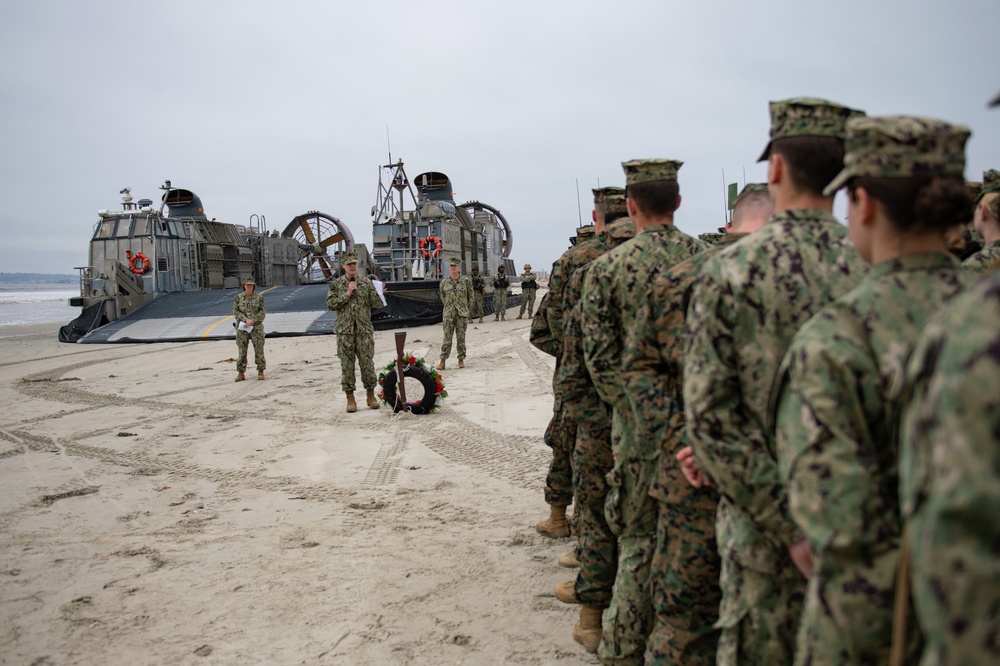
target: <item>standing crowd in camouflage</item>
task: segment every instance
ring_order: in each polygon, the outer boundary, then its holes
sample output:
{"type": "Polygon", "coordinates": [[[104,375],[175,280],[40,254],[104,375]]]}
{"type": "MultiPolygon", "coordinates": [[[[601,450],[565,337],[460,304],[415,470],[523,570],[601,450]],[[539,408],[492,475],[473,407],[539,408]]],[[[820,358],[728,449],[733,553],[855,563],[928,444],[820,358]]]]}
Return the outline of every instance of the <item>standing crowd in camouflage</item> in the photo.
{"type": "Polygon", "coordinates": [[[768,165],[767,183],[748,184],[736,199],[727,233],[692,239],[673,225],[681,203],[678,160],[654,159],[623,162],[626,187],[594,190],[594,232],[558,258],[531,331],[531,344],[555,357],[553,414],[544,439],[553,451],[543,495],[550,515],[535,527],[545,537],[576,537],[558,564],[578,569],[575,579],[555,586],[558,600],[581,607],[571,635],[604,664],[659,664],[1000,664],[1000,522],[1000,235],[1000,171],[989,170],[971,199],[964,179],[967,127],[911,115],[874,117],[825,99],[797,98],[770,103],[770,138],[760,159],[768,165]],[[834,195],[842,189],[848,196],[847,226],[832,216],[834,195]],[[982,244],[978,252],[956,252],[955,231],[982,244]]]}

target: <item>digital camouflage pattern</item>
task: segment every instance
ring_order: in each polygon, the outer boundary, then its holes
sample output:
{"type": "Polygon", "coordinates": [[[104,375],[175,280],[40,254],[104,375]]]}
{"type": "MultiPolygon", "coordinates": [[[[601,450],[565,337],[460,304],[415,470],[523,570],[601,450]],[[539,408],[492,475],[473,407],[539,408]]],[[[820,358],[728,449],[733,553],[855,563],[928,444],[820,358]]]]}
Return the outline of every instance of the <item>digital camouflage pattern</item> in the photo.
{"type": "Polygon", "coordinates": [[[910,560],[912,601],[924,642],[921,666],[942,666],[946,664],[987,664],[1000,662],[1000,558],[996,557],[1000,534],[1000,366],[1000,273],[992,272],[959,297],[923,330],[907,368],[912,393],[903,406],[900,448],[900,493],[910,560]]]}
{"type": "Polygon", "coordinates": [[[548,283],[548,292],[540,304],[535,323],[533,324],[530,339],[533,346],[558,358],[562,355],[563,322],[564,303],[563,298],[567,283],[576,269],[589,263],[608,250],[606,235],[602,232],[591,237],[568,249],[553,264],[548,283]],[[546,326],[542,327],[543,321],[546,326]]]}
{"type": "Polygon", "coordinates": [[[852,117],[846,123],[846,151],[843,170],[824,188],[824,194],[829,197],[855,177],[902,178],[932,175],[940,177],[963,177],[965,164],[965,144],[971,133],[968,128],[929,118],[902,116],[882,116],[878,117],[852,117]]]}
{"type": "Polygon", "coordinates": [[[704,233],[697,236],[698,240],[702,242],[707,247],[725,244],[726,238],[728,234],[724,233],[704,233]]]}
{"type": "Polygon", "coordinates": [[[509,277],[503,272],[498,272],[492,283],[495,315],[495,319],[505,319],[508,300],[509,286],[510,286],[509,277]]]}
{"type": "Polygon", "coordinates": [[[677,181],[677,173],[683,162],[665,159],[641,159],[623,162],[622,166],[626,176],[626,185],[633,185],[647,182],[666,181],[677,181]]]}
{"type": "Polygon", "coordinates": [[[519,315],[523,316],[527,308],[529,316],[533,313],[537,287],[537,275],[529,270],[526,269],[521,276],[522,295],[519,315]]]}
{"type": "Polygon", "coordinates": [[[464,360],[466,356],[466,347],[465,336],[469,318],[473,307],[474,293],[472,283],[469,277],[460,276],[457,280],[450,277],[443,279],[439,286],[439,293],[443,306],[443,331],[444,335],[440,352],[440,358],[445,361],[450,355],[453,337],[456,339],[457,355],[459,360],[464,360]]]}
{"type": "Polygon", "coordinates": [[[658,501],[656,545],[651,564],[651,591],[656,622],[649,640],[654,664],[685,664],[715,666],[718,631],[713,626],[718,618],[721,592],[719,588],[720,562],[715,534],[715,518],[719,495],[713,487],[695,489],[685,480],[675,456],[684,446],[683,377],[682,342],[691,290],[703,263],[723,247],[744,238],[746,234],[723,234],[716,245],[671,268],[652,282],[627,336],[622,358],[624,386],[635,416],[636,438],[654,443],[660,453],[650,495],[658,501]]]}
{"type": "Polygon", "coordinates": [[[789,137],[812,136],[844,139],[846,120],[860,116],[864,113],[827,100],[803,97],[771,102],[769,106],[771,122],[769,141],[758,161],[766,161],[769,157],[772,144],[776,140],[789,137]]]}
{"type": "MultiPolygon", "coordinates": [[[[337,312],[334,332],[337,336],[337,354],[341,364],[342,378],[341,385],[344,392],[352,392],[356,390],[355,369],[355,361],[360,365],[363,386],[367,389],[376,387],[377,381],[373,363],[374,349],[374,329],[371,323],[371,309],[384,307],[370,279],[359,274],[355,278],[356,290],[353,294],[347,295],[350,280],[345,274],[330,282],[326,301],[328,309],[337,312]]],[[[348,263],[348,259],[342,258],[342,263],[348,263]]]]}
{"type": "Polygon", "coordinates": [[[830,213],[813,208],[777,212],[763,228],[707,259],[692,291],[684,342],[683,397],[688,440],[699,466],[721,494],[715,530],[722,559],[719,664],[752,663],[791,663],[805,581],[791,561],[786,548],[803,537],[787,515],[787,499],[767,429],[767,409],[772,382],[792,336],[804,322],[826,304],[857,286],[866,268],[848,239],[846,230],[830,213]]]}
{"type": "Polygon", "coordinates": [[[898,449],[893,402],[903,384],[905,363],[924,323],[971,280],[954,258],[945,254],[922,254],[897,258],[874,265],[856,289],[827,305],[795,334],[779,373],[773,402],[778,466],[787,488],[790,516],[809,542],[814,566],[800,623],[795,661],[796,665],[888,663],[892,634],[894,593],[901,532],[898,498],[898,449]]]}
{"type": "MultiPolygon", "coordinates": [[[[236,340],[238,349],[237,372],[245,372],[247,365],[247,354],[249,343],[253,344],[256,368],[260,371],[266,370],[266,361],[264,353],[265,332],[263,324],[266,314],[263,296],[255,292],[249,295],[242,292],[234,296],[233,315],[235,322],[244,322],[248,320],[253,321],[253,330],[249,332],[236,330],[236,340]]],[[[253,281],[249,281],[244,284],[249,284],[253,281]]]]}
{"type": "MultiPolygon", "coordinates": [[[[962,264],[964,268],[974,275],[979,275],[983,273],[998,261],[1000,261],[1000,239],[985,245],[982,249],[965,259],[962,264]]],[[[996,198],[1000,201],[1000,196],[996,198]]]]}
{"type": "Polygon", "coordinates": [[[484,315],[484,298],[486,281],[484,277],[475,271],[470,278],[473,290],[473,303],[471,313],[471,318],[482,318],[484,315]]]}
{"type": "MultiPolygon", "coordinates": [[[[574,586],[574,594],[584,605],[605,609],[610,602],[617,569],[618,540],[608,525],[604,512],[607,487],[606,475],[612,469],[611,434],[611,411],[595,390],[584,361],[582,336],[579,318],[579,303],[587,265],[575,270],[564,291],[565,313],[563,335],[563,354],[557,366],[556,385],[562,397],[565,418],[577,426],[575,445],[572,450],[573,495],[576,504],[578,559],[581,565],[574,586]]],[[[634,236],[636,227],[630,219],[624,218],[610,223],[604,232],[609,249],[634,236]]]]}
{"type": "Polygon", "coordinates": [[[607,236],[602,232],[570,248],[553,265],[553,270],[549,280],[549,291],[543,299],[533,323],[530,336],[531,343],[543,351],[556,356],[556,366],[553,376],[553,391],[554,395],[553,416],[546,430],[544,440],[553,452],[546,478],[545,500],[549,505],[566,506],[572,503],[574,494],[573,487],[572,457],[577,435],[577,423],[564,415],[565,404],[559,378],[565,333],[563,329],[564,305],[564,294],[568,279],[578,268],[587,264],[607,249],[607,236]]]}
{"type": "Polygon", "coordinates": [[[624,341],[650,281],[659,274],[703,249],[702,244],[670,224],[657,224],[638,231],[634,238],[595,260],[586,273],[580,303],[584,356],[592,381],[601,398],[612,407],[612,447],[615,465],[607,476],[608,490],[605,511],[609,526],[619,538],[619,561],[612,601],[605,615],[604,632],[599,652],[602,660],[641,661],[646,649],[646,639],[652,628],[652,606],[649,591],[649,569],[655,543],[657,507],[648,494],[658,454],[656,447],[635,437],[635,426],[621,374],[624,341]]]}
{"type": "Polygon", "coordinates": [[[611,412],[593,387],[583,359],[583,348],[578,306],[583,279],[589,266],[582,266],[574,272],[565,290],[566,313],[563,322],[563,355],[557,369],[556,383],[562,396],[564,418],[576,425],[576,437],[571,452],[572,489],[577,519],[577,559],[581,564],[574,586],[574,594],[582,604],[603,609],[609,605],[617,568],[617,538],[608,525],[604,513],[607,485],[606,476],[612,469],[611,434],[611,412]]]}
{"type": "Polygon", "coordinates": [[[1000,192],[1000,170],[992,169],[984,171],[983,176],[982,186],[980,189],[979,198],[993,192],[1000,192]]]}

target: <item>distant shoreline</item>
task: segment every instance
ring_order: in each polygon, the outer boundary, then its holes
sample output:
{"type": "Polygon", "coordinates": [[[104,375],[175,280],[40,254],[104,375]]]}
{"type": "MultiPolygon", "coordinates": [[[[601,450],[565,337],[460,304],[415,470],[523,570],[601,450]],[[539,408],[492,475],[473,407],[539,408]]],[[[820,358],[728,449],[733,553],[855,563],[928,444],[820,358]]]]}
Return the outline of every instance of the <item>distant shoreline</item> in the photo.
{"type": "Polygon", "coordinates": [[[80,278],[76,275],[70,274],[21,273],[12,273],[0,272],[0,284],[18,283],[27,284],[38,284],[42,283],[55,284],[77,284],[80,278]]]}

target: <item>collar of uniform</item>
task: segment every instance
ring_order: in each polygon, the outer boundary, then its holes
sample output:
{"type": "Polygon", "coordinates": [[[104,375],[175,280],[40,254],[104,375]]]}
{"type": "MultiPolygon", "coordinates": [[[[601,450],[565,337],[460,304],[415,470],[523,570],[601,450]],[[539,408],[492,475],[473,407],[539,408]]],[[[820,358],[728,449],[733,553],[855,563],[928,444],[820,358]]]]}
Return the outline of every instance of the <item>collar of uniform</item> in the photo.
{"type": "Polygon", "coordinates": [[[960,264],[956,258],[949,254],[941,252],[930,252],[903,256],[881,262],[872,266],[866,276],[869,280],[878,278],[892,273],[918,271],[926,271],[947,269],[960,270],[960,264]]]}
{"type": "Polygon", "coordinates": [[[795,209],[788,209],[779,212],[775,212],[768,221],[769,224],[791,220],[813,220],[832,223],[843,226],[831,212],[819,209],[807,208],[797,208],[795,209]]]}
{"type": "Polygon", "coordinates": [[[673,233],[679,231],[674,223],[662,223],[660,224],[656,224],[646,227],[639,231],[636,235],[644,233],[673,233]]]}

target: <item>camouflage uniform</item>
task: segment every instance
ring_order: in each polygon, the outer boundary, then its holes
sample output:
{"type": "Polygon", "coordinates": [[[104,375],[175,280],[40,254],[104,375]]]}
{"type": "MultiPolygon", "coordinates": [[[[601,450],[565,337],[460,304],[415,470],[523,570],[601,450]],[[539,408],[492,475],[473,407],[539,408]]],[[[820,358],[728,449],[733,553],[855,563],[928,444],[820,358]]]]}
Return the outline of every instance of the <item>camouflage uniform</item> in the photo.
{"type": "MultiPolygon", "coordinates": [[[[996,240],[985,245],[981,249],[964,260],[962,265],[974,274],[979,275],[1000,259],[1000,240],[996,240]]],[[[975,199],[977,205],[984,196],[997,193],[987,205],[990,212],[993,217],[1000,219],[1000,171],[990,169],[984,173],[982,185],[975,199]]]]}
{"type": "MultiPolygon", "coordinates": [[[[924,322],[964,287],[971,278],[949,254],[910,254],[875,264],[856,289],[826,306],[794,336],[777,377],[773,399],[778,466],[786,485],[791,516],[808,541],[814,562],[797,639],[797,665],[888,663],[892,633],[894,593],[900,538],[897,449],[893,403],[903,383],[905,362],[924,322]]],[[[924,118],[856,118],[847,123],[845,170],[826,188],[829,195],[853,177],[902,178],[933,175],[962,178],[968,129],[924,118]]]]}
{"type": "MultiPolygon", "coordinates": [[[[794,209],[776,213],[765,227],[707,260],[693,290],[684,341],[683,396],[688,439],[702,472],[713,482],[721,495],[716,524],[722,566],[718,664],[790,664],[806,582],[789,557],[786,547],[803,537],[787,515],[787,501],[766,425],[768,401],[773,379],[790,340],[799,327],[825,304],[855,288],[865,270],[842,225],[827,211],[815,209],[794,209]]],[[[858,112],[819,100],[800,99],[771,103],[772,140],[788,136],[843,136],[846,118],[858,112]]],[[[770,143],[762,158],[769,156],[770,143]]]]}
{"type": "MultiPolygon", "coordinates": [[[[619,559],[613,596],[604,618],[604,633],[598,653],[603,663],[642,663],[646,648],[646,639],[652,628],[652,609],[649,591],[649,568],[655,541],[656,505],[648,495],[657,456],[655,446],[636,438],[634,420],[621,378],[623,341],[633,321],[648,282],[661,272],[699,252],[704,247],[671,224],[656,224],[637,231],[634,238],[595,260],[587,271],[580,306],[586,364],[600,397],[612,408],[612,447],[615,463],[607,476],[608,488],[605,510],[609,526],[619,539],[619,559]]],[[[682,163],[668,160],[644,160],[623,163],[628,184],[676,180],[676,172],[682,163]]]]}
{"type": "MultiPolygon", "coordinates": [[[[545,432],[544,441],[554,451],[547,474],[544,494],[545,502],[552,506],[570,506],[574,498],[572,463],[572,454],[578,433],[576,421],[564,417],[563,391],[559,384],[560,366],[563,350],[563,340],[564,294],[568,280],[576,269],[585,265],[607,250],[607,237],[603,234],[589,235],[583,240],[566,251],[553,265],[549,281],[549,291],[543,298],[531,328],[530,341],[537,348],[556,357],[556,366],[553,376],[553,392],[554,396],[553,415],[545,432]]],[[[621,188],[603,188],[609,190],[624,192],[621,188]]]]}
{"type": "Polygon", "coordinates": [[[493,289],[495,316],[495,320],[500,319],[505,320],[507,306],[509,286],[509,279],[503,272],[498,272],[492,283],[493,289]]]}
{"type": "Polygon", "coordinates": [[[473,290],[473,303],[471,313],[471,318],[482,318],[484,315],[484,306],[485,278],[481,275],[477,274],[473,274],[470,279],[473,290]]]}
{"type": "Polygon", "coordinates": [[[253,330],[249,332],[236,330],[236,340],[238,349],[237,372],[244,373],[247,367],[247,355],[248,345],[252,342],[254,350],[256,367],[259,372],[265,371],[266,365],[264,351],[265,333],[263,324],[266,314],[263,296],[255,292],[249,295],[241,292],[235,295],[233,307],[233,317],[238,322],[244,322],[248,320],[253,321],[253,330]]]}
{"type": "Polygon", "coordinates": [[[998,261],[1000,261],[1000,239],[984,246],[981,250],[972,255],[963,261],[962,266],[972,273],[977,275],[981,274],[998,261]]]}
{"type": "Polygon", "coordinates": [[[1000,272],[992,272],[959,297],[922,331],[906,371],[913,393],[902,409],[900,449],[900,498],[906,525],[905,538],[911,564],[911,594],[924,645],[921,666],[997,663],[1000,659],[1000,613],[1000,558],[996,557],[1000,533],[1000,413],[997,401],[1000,394],[1000,272]]]}
{"type": "MultiPolygon", "coordinates": [[[[371,309],[384,307],[370,279],[359,274],[354,279],[356,283],[356,291],[349,296],[347,292],[350,280],[345,274],[330,282],[326,303],[329,310],[337,311],[334,333],[337,337],[337,355],[341,363],[342,379],[341,384],[343,392],[352,393],[356,390],[355,371],[355,359],[360,366],[363,386],[366,390],[375,388],[377,380],[373,362],[374,350],[374,329],[371,323],[371,309]]],[[[345,254],[341,259],[342,263],[347,263],[351,258],[345,254]]]]}
{"type": "Polygon", "coordinates": [[[525,271],[521,276],[521,282],[522,296],[519,314],[519,318],[523,316],[526,308],[530,319],[534,310],[534,305],[537,288],[537,278],[536,274],[530,271],[530,265],[525,265],[525,271]]]}
{"type": "Polygon", "coordinates": [[[439,294],[444,307],[443,321],[444,337],[440,352],[440,360],[445,360],[450,356],[453,335],[456,340],[457,346],[457,356],[460,361],[466,359],[466,350],[465,335],[474,300],[472,283],[469,277],[461,276],[456,281],[449,277],[441,280],[439,287],[439,294]]]}
{"type": "MultiPolygon", "coordinates": [[[[571,452],[573,484],[573,498],[576,503],[577,555],[580,566],[574,585],[574,595],[583,605],[603,609],[610,604],[617,568],[617,538],[608,525],[604,513],[604,506],[608,490],[606,476],[612,469],[611,434],[611,410],[598,394],[585,365],[579,305],[583,283],[589,264],[575,270],[565,287],[563,295],[564,310],[562,339],[563,352],[557,373],[556,383],[562,396],[565,417],[576,426],[575,442],[571,452]]],[[[608,249],[635,236],[634,223],[626,217],[609,225],[601,235],[608,249]]],[[[595,199],[605,195],[595,190],[595,199]]],[[[613,215],[617,213],[614,206],[609,206],[613,215]]]]}
{"type": "Polygon", "coordinates": [[[675,454],[685,446],[682,386],[682,339],[690,293],[702,264],[723,247],[743,238],[746,234],[724,234],[709,248],[657,277],[649,288],[626,340],[622,358],[623,378],[636,421],[636,438],[658,446],[659,459],[649,495],[659,501],[655,551],[651,563],[651,591],[656,620],[650,639],[653,664],[684,664],[714,666],[718,633],[713,627],[718,618],[721,593],[718,584],[720,565],[715,534],[715,516],[719,495],[713,487],[692,488],[683,476],[675,454]]]}

